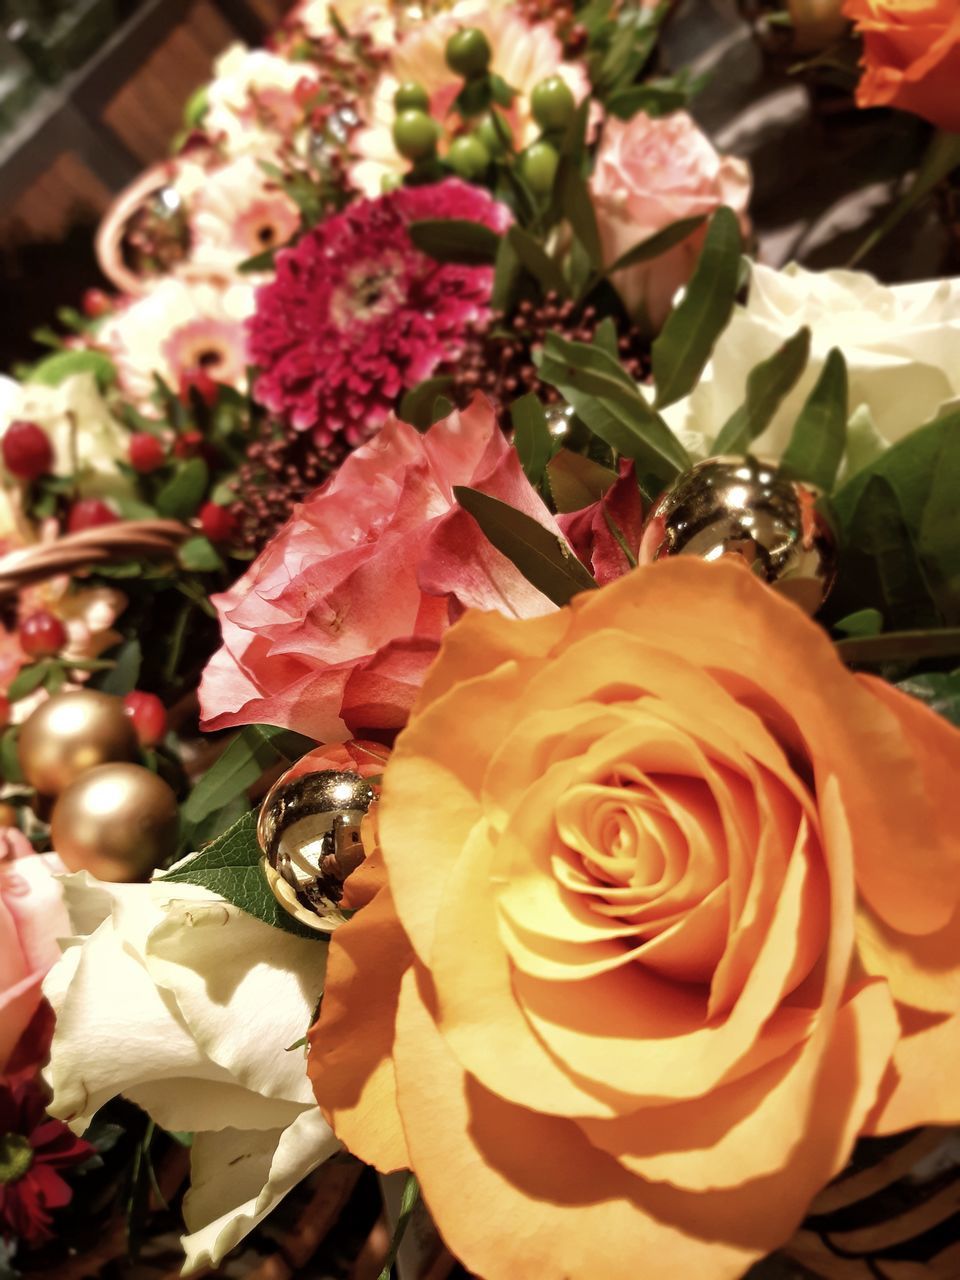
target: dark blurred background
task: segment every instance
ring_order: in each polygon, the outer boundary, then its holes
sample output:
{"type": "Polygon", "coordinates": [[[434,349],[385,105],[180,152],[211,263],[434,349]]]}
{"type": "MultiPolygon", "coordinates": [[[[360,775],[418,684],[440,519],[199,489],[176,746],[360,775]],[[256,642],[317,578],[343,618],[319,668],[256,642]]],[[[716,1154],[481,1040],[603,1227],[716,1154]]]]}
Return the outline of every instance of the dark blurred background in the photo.
{"type": "Polygon", "coordinates": [[[151,164],[164,157],[180,127],[183,106],[193,91],[209,79],[216,55],[238,38],[256,44],[280,21],[291,0],[0,0],[0,372],[38,352],[28,336],[35,327],[51,322],[58,305],[78,305],[85,288],[104,284],[94,260],[92,234],[111,197],[151,164]]]}

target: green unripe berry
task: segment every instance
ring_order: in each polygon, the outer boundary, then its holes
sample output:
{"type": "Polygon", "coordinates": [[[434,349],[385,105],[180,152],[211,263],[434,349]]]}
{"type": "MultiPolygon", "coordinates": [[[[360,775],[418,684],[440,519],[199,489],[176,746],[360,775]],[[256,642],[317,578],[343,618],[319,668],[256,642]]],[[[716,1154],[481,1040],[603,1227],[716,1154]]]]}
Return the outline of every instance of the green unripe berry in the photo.
{"type": "Polygon", "coordinates": [[[418,83],[413,81],[402,84],[396,91],[394,97],[394,107],[398,113],[409,110],[416,110],[428,112],[430,107],[430,98],[424,87],[418,83]]]}
{"type": "Polygon", "coordinates": [[[447,43],[445,53],[447,65],[452,71],[466,79],[472,79],[484,75],[488,70],[492,56],[492,52],[487,38],[480,29],[474,27],[462,29],[450,37],[447,43]]]}
{"type": "Polygon", "coordinates": [[[381,193],[385,195],[390,193],[400,188],[403,184],[402,175],[390,172],[382,175],[380,183],[381,193]]]}
{"type": "Polygon", "coordinates": [[[471,180],[481,177],[489,166],[491,157],[487,148],[476,134],[460,136],[452,142],[446,157],[447,162],[454,171],[464,179],[471,180]]]}
{"type": "Polygon", "coordinates": [[[520,165],[522,176],[535,195],[547,196],[552,190],[559,162],[559,155],[555,148],[548,143],[541,141],[532,144],[522,156],[520,165]]]}
{"type": "Polygon", "coordinates": [[[426,112],[418,110],[405,110],[397,116],[393,126],[392,137],[398,152],[408,160],[417,161],[432,155],[435,151],[439,134],[439,126],[426,112]]]}
{"type": "Polygon", "coordinates": [[[475,135],[483,144],[492,156],[502,155],[514,138],[509,124],[504,117],[500,114],[495,121],[492,115],[488,115],[480,122],[475,131],[475,135]]]}
{"type": "Polygon", "coordinates": [[[565,129],[573,116],[576,105],[572,91],[561,77],[553,75],[536,85],[531,94],[531,106],[533,117],[542,130],[551,131],[565,129]]]}

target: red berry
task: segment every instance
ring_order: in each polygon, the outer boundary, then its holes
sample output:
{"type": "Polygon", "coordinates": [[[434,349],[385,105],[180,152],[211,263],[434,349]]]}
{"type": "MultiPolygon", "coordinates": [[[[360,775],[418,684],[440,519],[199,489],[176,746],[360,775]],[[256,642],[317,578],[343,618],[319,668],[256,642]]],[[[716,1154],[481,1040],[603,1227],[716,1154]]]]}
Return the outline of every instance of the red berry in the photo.
{"type": "Polygon", "coordinates": [[[186,459],[194,457],[201,451],[205,440],[199,431],[189,430],[178,435],[174,443],[173,452],[178,459],[186,459]]]}
{"type": "Polygon", "coordinates": [[[67,524],[68,532],[75,533],[118,522],[119,518],[114,511],[99,499],[82,499],[74,503],[69,513],[67,524]]]}
{"type": "Polygon", "coordinates": [[[236,528],[236,520],[232,511],[228,508],[212,502],[207,502],[202,507],[199,514],[200,521],[203,532],[211,542],[220,543],[229,542],[234,535],[236,528]]]}
{"type": "Polygon", "coordinates": [[[215,406],[219,393],[219,386],[213,378],[202,368],[185,371],[180,375],[179,388],[180,398],[184,404],[189,405],[191,398],[190,394],[191,390],[195,391],[210,409],[215,406]]]}
{"type": "Polygon", "coordinates": [[[161,699],[152,693],[135,690],[124,697],[124,711],[131,718],[140,744],[145,747],[152,747],[164,737],[167,727],[167,711],[161,699]]]}
{"type": "Polygon", "coordinates": [[[143,474],[151,472],[162,466],[166,459],[166,450],[161,440],[147,432],[139,432],[132,435],[129,442],[129,460],[134,469],[143,474]]]}
{"type": "Polygon", "coordinates": [[[33,480],[50,472],[54,459],[53,448],[47,433],[37,424],[25,421],[14,421],[9,426],[2,437],[2,454],[4,464],[13,475],[22,480],[33,480]]]}
{"type": "Polygon", "coordinates": [[[92,319],[96,319],[112,310],[112,302],[109,296],[102,289],[90,288],[84,292],[82,299],[82,308],[86,316],[92,319]]]}
{"type": "Polygon", "coordinates": [[[61,620],[47,610],[40,610],[25,618],[20,624],[18,634],[21,647],[32,658],[46,658],[57,654],[67,642],[67,632],[61,620]]]}

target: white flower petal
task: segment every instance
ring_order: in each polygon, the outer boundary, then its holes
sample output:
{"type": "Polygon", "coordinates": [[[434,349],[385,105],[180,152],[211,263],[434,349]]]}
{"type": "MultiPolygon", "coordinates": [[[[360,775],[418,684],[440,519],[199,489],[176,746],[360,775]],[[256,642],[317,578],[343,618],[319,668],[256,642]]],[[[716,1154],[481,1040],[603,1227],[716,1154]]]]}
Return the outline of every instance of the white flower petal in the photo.
{"type": "Polygon", "coordinates": [[[340,1146],[315,1105],[303,1111],[288,1128],[268,1133],[252,1133],[228,1130],[216,1135],[197,1134],[191,1154],[192,1184],[182,1206],[189,1233],[182,1241],[186,1255],[184,1274],[206,1266],[214,1266],[306,1176],[338,1150],[340,1146]]]}
{"type": "MultiPolygon", "coordinates": [[[[146,964],[152,979],[171,994],[192,1037],[209,1057],[230,1072],[235,1080],[257,1093],[305,1104],[313,1100],[302,1052],[286,1050],[303,1037],[312,1022],[323,985],[327,948],[323,942],[304,939],[269,926],[228,903],[193,904],[176,901],[167,904],[162,922],[154,927],[146,943],[146,964]]],[[[163,892],[161,880],[153,884],[154,893],[163,892]]]]}

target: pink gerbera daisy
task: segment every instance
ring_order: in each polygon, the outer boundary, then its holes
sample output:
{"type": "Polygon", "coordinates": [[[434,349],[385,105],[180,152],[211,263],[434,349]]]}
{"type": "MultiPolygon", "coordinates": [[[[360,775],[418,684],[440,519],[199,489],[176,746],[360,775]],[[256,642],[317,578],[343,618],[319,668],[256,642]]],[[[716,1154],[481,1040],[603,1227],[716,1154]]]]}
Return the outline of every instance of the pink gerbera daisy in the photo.
{"type": "Polygon", "coordinates": [[[502,232],[510,221],[509,211],[482,190],[452,179],[435,185],[400,190],[373,200],[362,200],[324,223],[277,259],[277,279],[259,290],[256,313],[250,324],[252,358],[261,369],[255,388],[256,399],[298,431],[313,430],[321,445],[341,434],[350,444],[358,444],[384,421],[400,394],[461,354],[468,326],[483,322],[488,317],[493,268],[439,263],[415,248],[406,229],[412,221],[442,218],[470,219],[502,232]]]}

